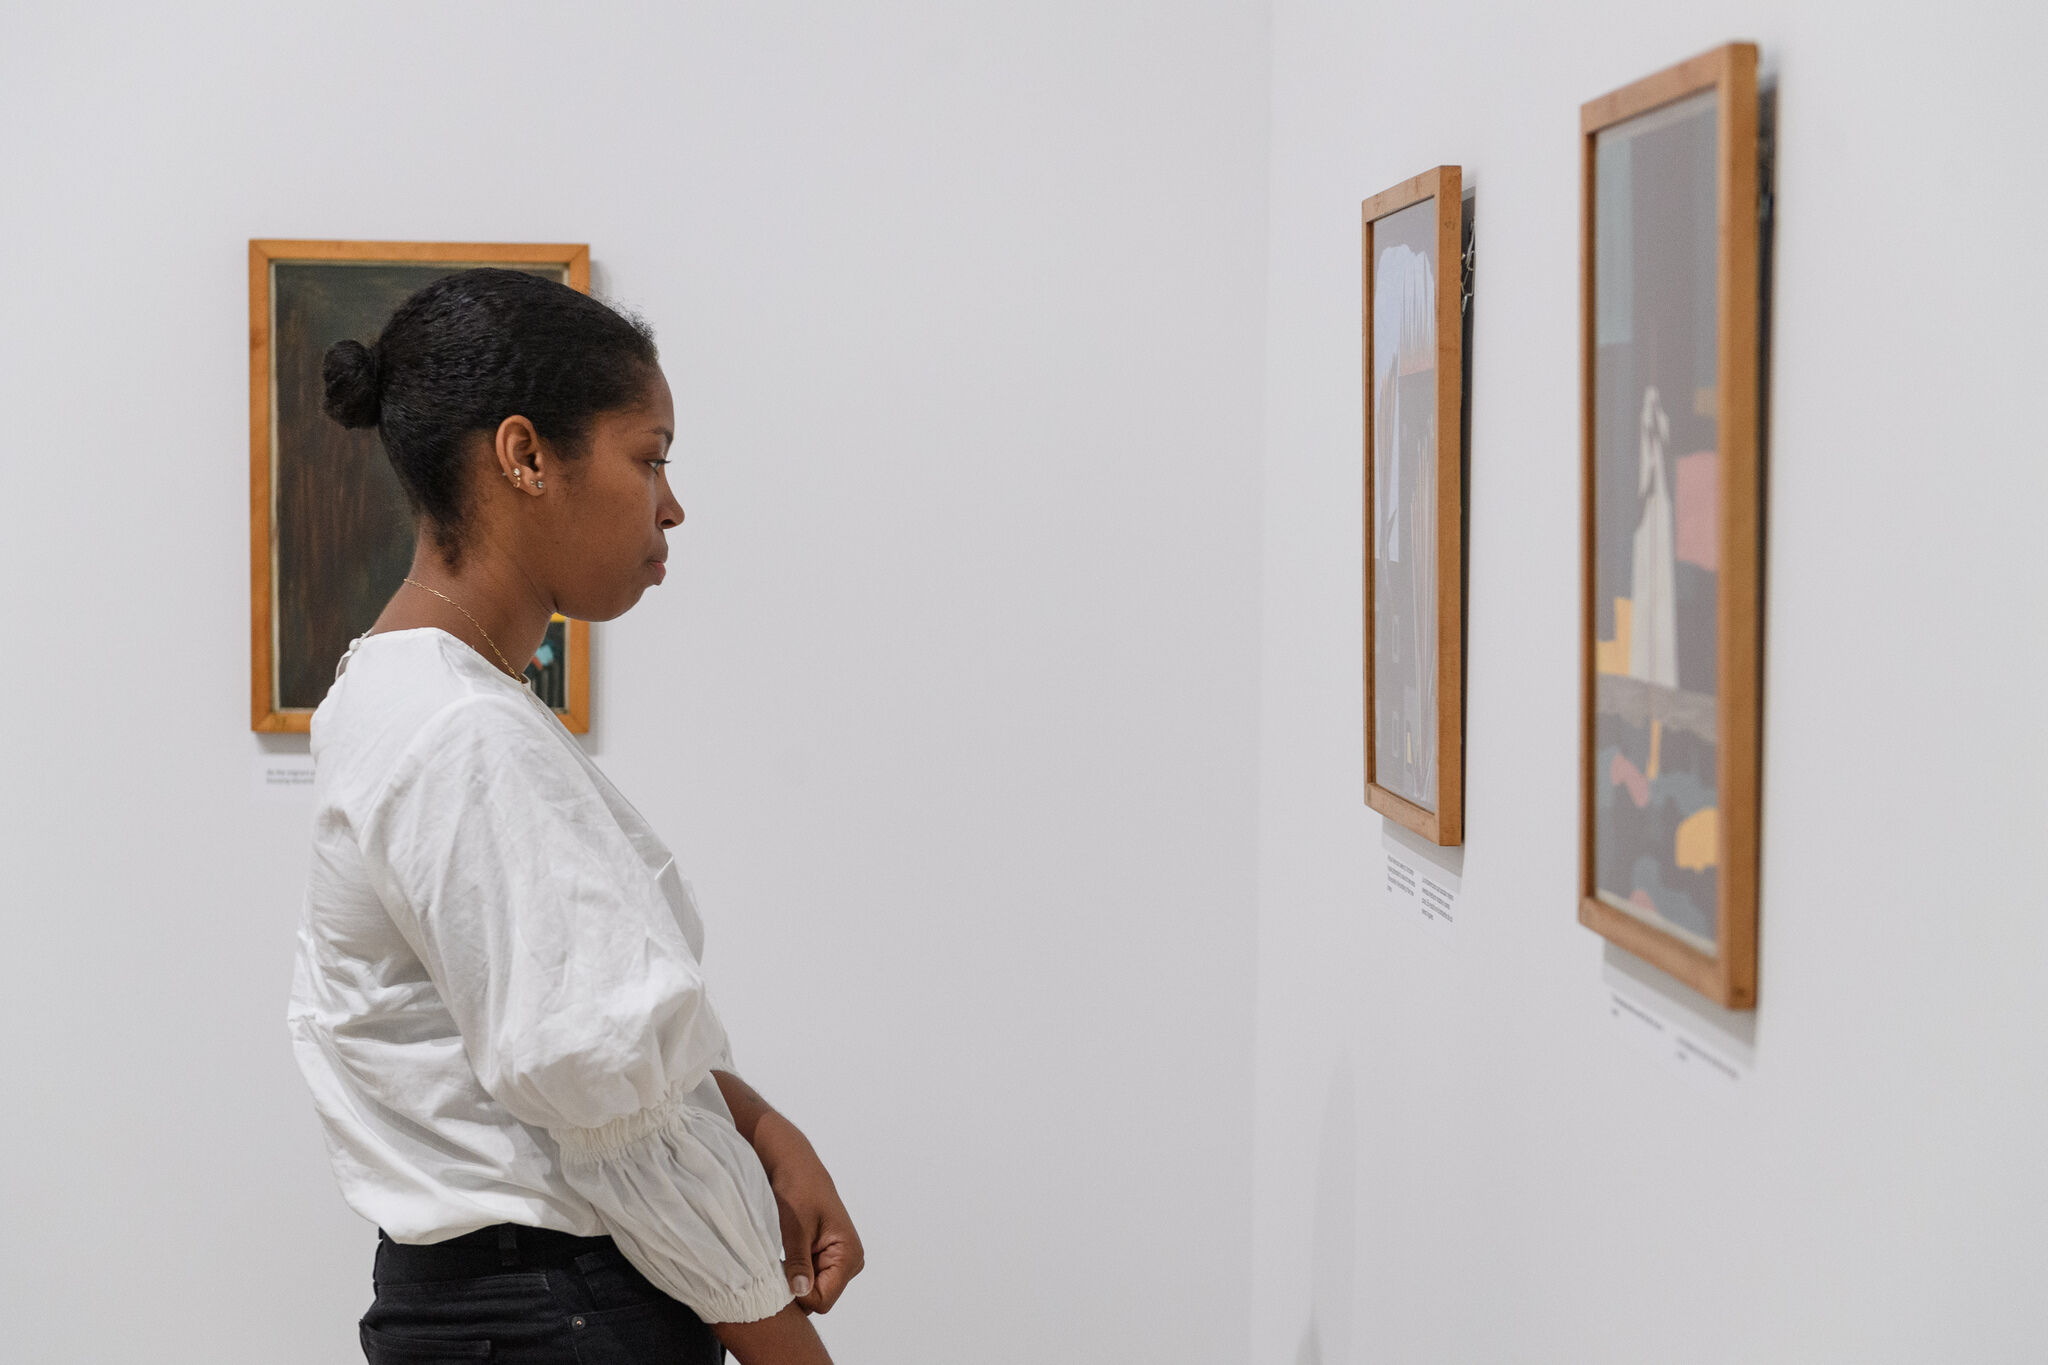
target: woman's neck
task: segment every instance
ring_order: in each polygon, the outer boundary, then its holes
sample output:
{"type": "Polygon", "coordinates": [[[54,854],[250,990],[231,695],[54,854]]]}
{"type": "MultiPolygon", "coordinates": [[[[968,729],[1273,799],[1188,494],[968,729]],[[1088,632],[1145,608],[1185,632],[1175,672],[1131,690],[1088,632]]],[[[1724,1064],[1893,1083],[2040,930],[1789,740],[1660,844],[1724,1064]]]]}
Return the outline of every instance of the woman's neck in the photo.
{"type": "Polygon", "coordinates": [[[473,551],[452,571],[436,548],[423,537],[406,578],[372,626],[370,633],[435,626],[457,636],[492,663],[519,677],[543,640],[554,610],[519,566],[501,558],[473,551]]]}

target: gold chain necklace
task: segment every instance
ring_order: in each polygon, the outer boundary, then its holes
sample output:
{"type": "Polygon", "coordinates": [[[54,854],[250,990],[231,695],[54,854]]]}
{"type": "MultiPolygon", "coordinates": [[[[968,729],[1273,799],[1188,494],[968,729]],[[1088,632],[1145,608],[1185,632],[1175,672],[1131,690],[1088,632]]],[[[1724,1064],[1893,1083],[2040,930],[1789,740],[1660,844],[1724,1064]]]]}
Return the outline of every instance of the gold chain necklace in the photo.
{"type": "Polygon", "coordinates": [[[469,618],[497,654],[507,673],[523,684],[528,681],[523,674],[514,671],[502,652],[474,616],[469,613],[451,598],[435,589],[408,576],[402,581],[421,587],[448,602],[464,615],[469,618]]]}

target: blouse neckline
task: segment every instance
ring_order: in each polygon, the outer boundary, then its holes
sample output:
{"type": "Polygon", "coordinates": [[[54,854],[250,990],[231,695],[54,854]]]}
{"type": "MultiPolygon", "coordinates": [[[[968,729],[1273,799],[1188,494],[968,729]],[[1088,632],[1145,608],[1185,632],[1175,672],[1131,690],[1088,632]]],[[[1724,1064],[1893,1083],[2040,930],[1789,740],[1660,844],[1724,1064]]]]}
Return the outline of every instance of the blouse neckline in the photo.
{"type": "Polygon", "coordinates": [[[448,637],[495,678],[539,699],[526,679],[515,679],[496,663],[487,658],[467,642],[444,628],[435,626],[422,626],[383,631],[361,633],[349,642],[347,654],[352,655],[366,641],[388,637],[414,635],[424,632],[434,632],[448,637]]]}

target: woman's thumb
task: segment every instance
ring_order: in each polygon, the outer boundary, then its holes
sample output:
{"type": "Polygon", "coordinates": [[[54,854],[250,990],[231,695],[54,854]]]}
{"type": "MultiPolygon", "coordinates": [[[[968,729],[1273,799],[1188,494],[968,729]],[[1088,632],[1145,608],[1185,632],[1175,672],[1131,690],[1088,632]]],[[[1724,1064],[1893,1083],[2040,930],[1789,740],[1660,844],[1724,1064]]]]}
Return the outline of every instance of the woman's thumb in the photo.
{"type": "Polygon", "coordinates": [[[811,1293],[815,1283],[809,1235],[802,1227],[794,1212],[786,1202],[778,1200],[784,1251],[785,1275],[793,1294],[801,1299],[811,1293]]]}

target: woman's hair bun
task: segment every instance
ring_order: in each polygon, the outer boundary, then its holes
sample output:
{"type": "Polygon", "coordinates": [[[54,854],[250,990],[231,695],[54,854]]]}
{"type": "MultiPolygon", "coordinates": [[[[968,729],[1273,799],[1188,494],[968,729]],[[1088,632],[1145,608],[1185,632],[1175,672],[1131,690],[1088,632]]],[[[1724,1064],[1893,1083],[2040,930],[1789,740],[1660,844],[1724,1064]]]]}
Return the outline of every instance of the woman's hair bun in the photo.
{"type": "Polygon", "coordinates": [[[355,340],[343,340],[332,345],[326,353],[323,366],[325,392],[324,411],[344,428],[363,428],[377,426],[380,416],[382,387],[376,354],[355,340]]]}

